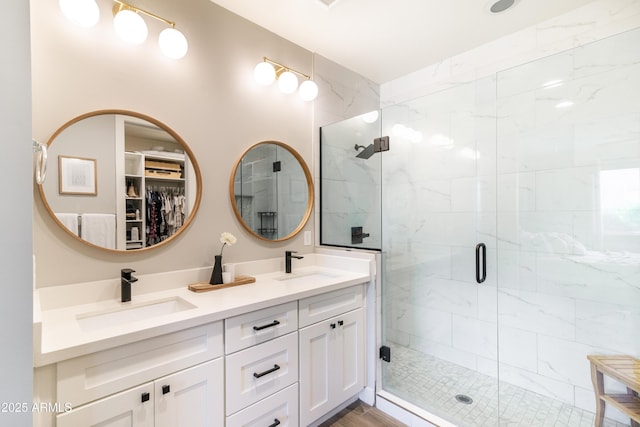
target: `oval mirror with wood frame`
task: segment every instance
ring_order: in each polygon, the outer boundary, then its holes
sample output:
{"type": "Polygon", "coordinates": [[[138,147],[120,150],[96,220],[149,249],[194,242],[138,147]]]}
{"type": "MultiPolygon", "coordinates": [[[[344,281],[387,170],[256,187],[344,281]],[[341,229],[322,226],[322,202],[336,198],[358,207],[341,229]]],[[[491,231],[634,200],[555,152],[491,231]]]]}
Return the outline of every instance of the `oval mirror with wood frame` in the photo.
{"type": "Polygon", "coordinates": [[[310,171],[300,154],[286,144],[276,141],[264,141],[255,144],[247,149],[236,163],[230,178],[229,190],[231,202],[236,217],[247,231],[259,239],[274,242],[288,240],[300,232],[310,217],[314,198],[314,191],[310,171]]]}
{"type": "Polygon", "coordinates": [[[48,141],[49,166],[47,179],[38,188],[42,201],[54,221],[70,235],[88,245],[114,252],[146,251],[165,245],[185,230],[193,220],[200,204],[202,188],[200,169],[193,153],[184,140],[165,124],[147,115],[125,110],[101,110],[81,115],[62,125],[48,141]]]}

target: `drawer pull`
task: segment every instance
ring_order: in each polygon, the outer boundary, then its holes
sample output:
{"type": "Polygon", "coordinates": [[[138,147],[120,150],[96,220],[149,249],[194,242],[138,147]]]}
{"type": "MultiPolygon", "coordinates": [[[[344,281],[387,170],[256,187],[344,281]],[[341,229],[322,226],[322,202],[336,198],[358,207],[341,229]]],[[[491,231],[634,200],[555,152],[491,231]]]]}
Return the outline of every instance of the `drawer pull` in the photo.
{"type": "Polygon", "coordinates": [[[280,369],[280,366],[276,364],[274,364],[274,367],[268,370],[261,373],[254,373],[253,375],[255,378],[259,378],[266,375],[276,371],[280,369]]]}
{"type": "Polygon", "coordinates": [[[343,326],[344,322],[343,320],[339,320],[338,323],[339,326],[343,326]]]}
{"type": "Polygon", "coordinates": [[[275,427],[281,424],[281,422],[276,418],[275,420],[274,418],[274,423],[267,427],[275,427]]]}
{"type": "Polygon", "coordinates": [[[336,324],[335,323],[331,323],[330,326],[331,329],[335,329],[336,328],[336,324]]]}
{"type": "Polygon", "coordinates": [[[169,393],[170,391],[170,386],[168,385],[163,385],[162,387],[162,391],[163,395],[169,393]]]}
{"type": "Polygon", "coordinates": [[[141,401],[142,403],[146,402],[150,400],[150,394],[147,392],[143,392],[141,396],[141,401]]]}
{"type": "Polygon", "coordinates": [[[259,326],[255,326],[253,327],[254,331],[257,331],[272,327],[274,327],[280,324],[281,323],[277,320],[275,320],[271,323],[266,325],[259,326]]]}

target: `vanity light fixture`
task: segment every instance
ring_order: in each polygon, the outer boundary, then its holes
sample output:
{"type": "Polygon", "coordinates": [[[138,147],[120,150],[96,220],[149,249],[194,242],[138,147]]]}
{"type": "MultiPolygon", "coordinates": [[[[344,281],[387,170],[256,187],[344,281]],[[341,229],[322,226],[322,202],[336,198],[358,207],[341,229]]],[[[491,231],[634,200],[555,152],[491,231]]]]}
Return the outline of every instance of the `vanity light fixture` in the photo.
{"type": "Polygon", "coordinates": [[[277,78],[278,86],[281,92],[288,94],[298,91],[300,98],[305,101],[311,101],[317,97],[318,91],[317,84],[311,80],[310,76],[281,64],[266,57],[263,57],[263,61],[258,63],[254,69],[254,78],[258,84],[264,86],[272,84],[277,78]],[[305,79],[298,89],[298,79],[297,74],[305,79]]]}
{"type": "Polygon", "coordinates": [[[142,17],[138,14],[136,10],[123,3],[116,2],[113,9],[114,17],[114,28],[117,35],[122,39],[128,43],[135,44],[141,44],[147,39],[148,33],[147,25],[142,17]]]}
{"type": "MultiPolygon", "coordinates": [[[[185,56],[188,50],[188,43],[185,36],[175,28],[175,22],[161,17],[155,14],[119,0],[113,0],[114,30],[125,41],[134,44],[141,44],[146,40],[148,33],[147,25],[141,15],[145,15],[162,22],[170,26],[160,33],[158,43],[161,50],[165,55],[173,59],[179,59],[185,56]]],[[[95,0],[59,0],[60,7],[64,15],[73,22],[84,27],[94,26],[99,18],[99,10],[95,0]]]]}
{"type": "Polygon", "coordinates": [[[76,24],[86,28],[96,25],[100,16],[100,12],[97,3],[93,0],[59,0],[59,5],[65,17],[76,24]]]}

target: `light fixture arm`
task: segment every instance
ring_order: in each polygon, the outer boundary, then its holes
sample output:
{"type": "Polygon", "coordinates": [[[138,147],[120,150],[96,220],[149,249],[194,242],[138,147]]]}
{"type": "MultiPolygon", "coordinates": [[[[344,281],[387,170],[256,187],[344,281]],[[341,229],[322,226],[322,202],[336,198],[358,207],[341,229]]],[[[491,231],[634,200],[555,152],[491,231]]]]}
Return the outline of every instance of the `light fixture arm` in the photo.
{"type": "Polygon", "coordinates": [[[119,11],[127,9],[136,12],[138,12],[165,23],[171,27],[171,28],[175,28],[176,22],[161,17],[153,13],[137,7],[126,3],[120,0],[113,0],[115,4],[113,8],[113,14],[116,15],[119,11]]]}
{"type": "MultiPolygon", "coordinates": [[[[307,80],[311,80],[310,76],[301,72],[288,67],[282,64],[272,60],[266,57],[263,57],[263,61],[279,67],[276,71],[276,76],[280,76],[283,72],[288,71],[299,75],[307,79],[307,80]]],[[[117,1],[119,0],[115,0],[113,1],[117,1]]]]}

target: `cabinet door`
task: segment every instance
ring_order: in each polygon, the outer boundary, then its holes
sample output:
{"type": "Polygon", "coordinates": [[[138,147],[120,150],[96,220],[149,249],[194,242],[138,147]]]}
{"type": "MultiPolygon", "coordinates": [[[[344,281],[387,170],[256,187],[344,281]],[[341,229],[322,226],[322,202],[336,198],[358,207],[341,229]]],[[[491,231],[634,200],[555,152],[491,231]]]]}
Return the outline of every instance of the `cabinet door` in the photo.
{"type": "Polygon", "coordinates": [[[361,391],[364,386],[365,360],[364,353],[364,330],[363,309],[357,309],[301,329],[299,333],[300,349],[300,425],[305,426],[322,416],[361,391]]]}
{"type": "Polygon", "coordinates": [[[220,427],[224,425],[223,399],[224,401],[223,359],[219,358],[179,372],[154,381],[155,393],[155,427],[220,427]]]}
{"type": "Polygon", "coordinates": [[[340,404],[349,398],[360,392],[364,386],[365,365],[364,344],[363,310],[359,309],[336,317],[337,323],[337,331],[336,335],[334,356],[337,360],[333,363],[335,374],[332,378],[335,382],[335,388],[332,389],[332,393],[337,400],[336,404],[340,404]]]}
{"type": "Polygon", "coordinates": [[[331,352],[335,346],[336,324],[333,318],[301,329],[299,333],[300,374],[299,378],[300,392],[300,425],[305,426],[332,409],[333,401],[330,388],[331,380],[335,368],[332,364],[331,352]]]}
{"type": "Polygon", "coordinates": [[[58,415],[56,423],[57,427],[90,427],[94,426],[107,427],[154,427],[154,392],[153,383],[145,384],[83,406],[66,413],[58,415]]]}

